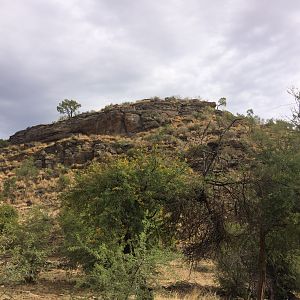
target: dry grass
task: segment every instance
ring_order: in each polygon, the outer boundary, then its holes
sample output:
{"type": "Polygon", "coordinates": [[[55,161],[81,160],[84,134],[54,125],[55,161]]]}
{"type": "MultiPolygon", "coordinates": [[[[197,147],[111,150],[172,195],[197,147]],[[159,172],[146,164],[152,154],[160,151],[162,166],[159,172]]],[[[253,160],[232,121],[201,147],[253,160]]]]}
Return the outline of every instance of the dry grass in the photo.
{"type": "Polygon", "coordinates": [[[155,294],[155,299],[159,300],[168,299],[185,299],[183,300],[204,299],[211,300],[222,299],[216,295],[216,293],[218,286],[214,278],[215,267],[211,261],[200,261],[197,266],[194,266],[193,271],[184,261],[177,260],[172,263],[170,267],[163,269],[161,275],[160,282],[162,289],[155,294]]]}
{"type": "MultiPolygon", "coordinates": [[[[161,286],[155,293],[155,300],[181,299],[186,300],[220,300],[221,298],[216,294],[217,286],[214,281],[214,267],[212,263],[207,261],[200,263],[198,268],[191,272],[188,265],[178,260],[173,262],[170,268],[162,270],[161,276],[158,280],[161,286]]],[[[0,286],[0,300],[5,299],[13,299],[17,300],[26,299],[47,299],[52,300],[61,299],[65,300],[76,299],[96,299],[91,291],[82,289],[79,290],[74,288],[74,280],[76,280],[78,274],[75,271],[71,274],[61,269],[53,268],[53,269],[43,272],[37,284],[7,285],[0,286]]]]}
{"type": "Polygon", "coordinates": [[[182,296],[181,294],[177,293],[172,294],[168,296],[159,296],[161,295],[155,296],[155,300],[170,300],[168,299],[181,300],[218,300],[222,299],[220,297],[216,295],[216,293],[211,292],[199,291],[195,290],[189,294],[182,296]]]}

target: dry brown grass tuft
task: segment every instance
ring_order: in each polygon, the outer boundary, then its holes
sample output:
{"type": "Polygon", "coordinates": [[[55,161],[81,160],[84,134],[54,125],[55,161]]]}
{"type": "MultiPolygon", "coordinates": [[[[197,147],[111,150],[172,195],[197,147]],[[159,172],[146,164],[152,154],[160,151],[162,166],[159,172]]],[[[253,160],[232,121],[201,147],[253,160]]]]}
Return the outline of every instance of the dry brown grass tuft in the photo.
{"type": "Polygon", "coordinates": [[[174,293],[167,296],[159,295],[155,296],[154,300],[167,300],[172,299],[179,300],[218,300],[222,299],[220,297],[215,294],[217,293],[206,291],[199,291],[196,289],[190,293],[186,295],[182,295],[179,293],[174,293]]]}
{"type": "Polygon", "coordinates": [[[214,276],[215,268],[214,264],[210,261],[200,261],[196,267],[195,265],[192,271],[189,266],[189,265],[180,260],[177,260],[172,263],[170,267],[162,270],[161,275],[160,283],[163,288],[155,295],[155,300],[172,299],[177,299],[190,300],[199,299],[216,300],[221,299],[216,293],[218,286],[216,283],[214,276]]]}

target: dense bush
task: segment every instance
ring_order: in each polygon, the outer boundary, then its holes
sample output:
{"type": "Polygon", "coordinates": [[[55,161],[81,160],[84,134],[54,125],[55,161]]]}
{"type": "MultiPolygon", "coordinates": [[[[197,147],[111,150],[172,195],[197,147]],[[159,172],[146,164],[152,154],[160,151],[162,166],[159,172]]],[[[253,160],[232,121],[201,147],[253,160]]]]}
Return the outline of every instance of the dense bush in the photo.
{"type": "Polygon", "coordinates": [[[6,258],[4,267],[1,271],[1,280],[5,282],[34,282],[38,279],[38,274],[45,268],[47,255],[50,253],[51,249],[49,242],[50,237],[51,221],[49,217],[45,213],[38,209],[33,209],[27,217],[22,222],[17,220],[17,212],[11,207],[7,205],[1,207],[0,214],[1,225],[3,229],[0,238],[1,255],[6,258]]]}
{"type": "Polygon", "coordinates": [[[102,298],[109,299],[129,299],[133,294],[138,299],[152,299],[153,295],[152,288],[157,285],[157,266],[166,264],[175,257],[174,253],[158,246],[149,247],[147,239],[148,239],[147,229],[139,236],[139,243],[134,245],[134,253],[124,253],[124,244],[110,248],[105,244],[99,245],[97,249],[90,249],[96,257],[97,260],[92,269],[85,275],[80,283],[88,286],[99,292],[102,298]]]}
{"type": "Polygon", "coordinates": [[[77,177],[76,182],[65,194],[63,198],[63,208],[61,216],[61,223],[65,236],[65,253],[74,267],[82,266],[90,282],[97,282],[97,287],[102,290],[102,295],[109,293],[128,295],[135,295],[140,299],[146,299],[152,295],[148,288],[157,263],[157,252],[161,257],[162,250],[174,248],[177,221],[180,216],[180,208],[188,197],[193,185],[189,179],[191,172],[185,164],[156,155],[143,154],[131,159],[119,159],[108,165],[95,164],[77,177]]]}
{"type": "Polygon", "coordinates": [[[253,155],[254,159],[251,164],[243,165],[244,179],[241,185],[236,185],[234,191],[235,195],[235,214],[228,214],[227,219],[231,218],[237,224],[242,224],[243,231],[239,233],[239,239],[235,237],[236,233],[227,229],[227,244],[230,236],[229,246],[221,250],[218,263],[220,272],[219,276],[221,285],[231,294],[245,296],[246,288],[250,289],[253,296],[263,300],[264,296],[273,299],[286,299],[289,292],[299,289],[299,257],[300,215],[299,198],[300,166],[299,137],[297,133],[286,127],[274,124],[270,127],[268,135],[262,130],[252,132],[253,141],[258,146],[257,151],[253,155]],[[232,263],[233,257],[236,263],[232,263]]]}

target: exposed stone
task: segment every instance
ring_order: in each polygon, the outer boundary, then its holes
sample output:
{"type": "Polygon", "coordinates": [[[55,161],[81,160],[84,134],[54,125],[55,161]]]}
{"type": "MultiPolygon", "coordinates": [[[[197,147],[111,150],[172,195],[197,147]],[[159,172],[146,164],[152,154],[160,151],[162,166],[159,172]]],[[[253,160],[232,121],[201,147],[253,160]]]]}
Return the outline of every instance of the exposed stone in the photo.
{"type": "MultiPolygon", "coordinates": [[[[46,125],[37,125],[18,132],[11,136],[9,140],[12,144],[20,144],[36,142],[49,142],[58,140],[69,137],[75,134],[83,134],[88,135],[95,134],[120,135],[129,136],[139,132],[144,131],[164,125],[170,122],[172,118],[179,116],[192,115],[195,113],[203,111],[205,107],[210,107],[215,108],[216,104],[213,102],[200,101],[196,99],[188,100],[176,100],[171,97],[167,100],[153,99],[147,99],[130,104],[119,105],[115,105],[97,112],[85,113],[66,120],[46,125]]],[[[73,160],[72,155],[69,155],[69,161],[73,160]]],[[[56,149],[57,153],[61,153],[60,149],[56,149]]]]}
{"type": "Polygon", "coordinates": [[[124,119],[125,131],[128,134],[136,132],[138,132],[142,125],[141,124],[141,116],[138,114],[129,113],[125,113],[124,119]]]}
{"type": "Polygon", "coordinates": [[[35,162],[35,166],[38,168],[43,168],[44,166],[44,164],[42,160],[41,159],[37,159],[35,162]]]}

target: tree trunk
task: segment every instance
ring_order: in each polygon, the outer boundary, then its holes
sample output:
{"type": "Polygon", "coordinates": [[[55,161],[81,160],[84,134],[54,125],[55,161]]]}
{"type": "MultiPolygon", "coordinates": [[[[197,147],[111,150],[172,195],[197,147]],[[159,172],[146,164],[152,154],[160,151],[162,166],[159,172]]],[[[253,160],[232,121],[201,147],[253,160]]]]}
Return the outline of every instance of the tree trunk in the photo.
{"type": "Polygon", "coordinates": [[[259,263],[258,267],[259,275],[258,282],[257,299],[259,300],[263,300],[264,298],[266,283],[266,250],[265,237],[266,237],[265,233],[261,227],[260,232],[259,252],[259,263]]]}

